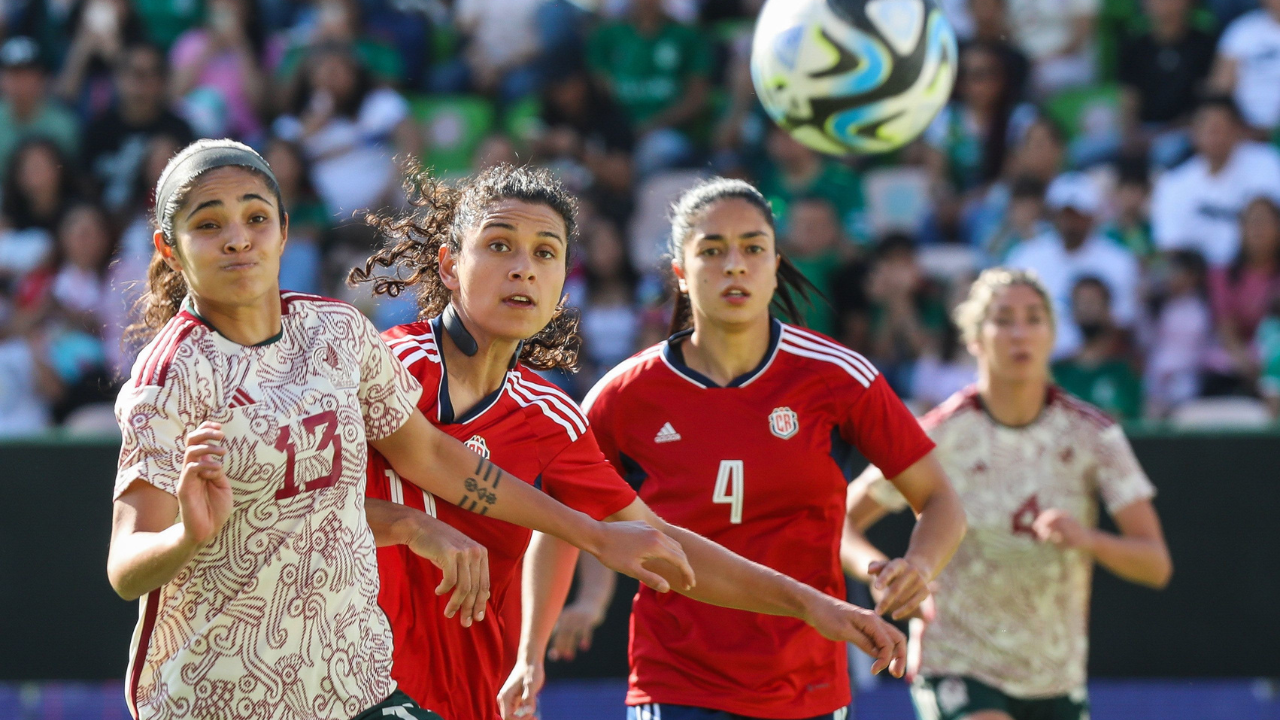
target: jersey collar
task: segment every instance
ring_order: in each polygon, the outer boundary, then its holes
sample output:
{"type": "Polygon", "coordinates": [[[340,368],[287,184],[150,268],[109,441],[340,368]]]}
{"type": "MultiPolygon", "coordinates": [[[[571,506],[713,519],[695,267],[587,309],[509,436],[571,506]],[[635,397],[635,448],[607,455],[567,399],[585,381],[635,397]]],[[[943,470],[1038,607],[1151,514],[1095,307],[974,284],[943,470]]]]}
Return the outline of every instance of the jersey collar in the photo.
{"type": "MultiPolygon", "coordinates": [[[[675,373],[702,388],[721,388],[715,381],[691,368],[685,363],[681,345],[694,331],[690,328],[672,335],[662,346],[662,359],[675,373]]],[[[781,332],[781,321],[771,317],[769,342],[766,352],[759,365],[749,372],[734,379],[724,387],[729,388],[743,387],[753,381],[765,372],[777,354],[781,332]]]]}
{"type": "Polygon", "coordinates": [[[284,334],[283,323],[283,317],[284,313],[282,312],[281,330],[274,335],[258,343],[251,346],[244,346],[228,338],[222,333],[210,322],[198,313],[195,309],[192,301],[190,295],[187,295],[182,302],[180,309],[180,313],[184,313],[205,326],[218,336],[231,343],[240,347],[262,347],[271,345],[282,339],[284,334]]]}
{"type": "Polygon", "coordinates": [[[459,417],[455,415],[448,389],[448,375],[443,344],[444,337],[447,333],[440,315],[429,321],[437,348],[439,347],[440,377],[437,395],[438,421],[442,424],[467,424],[497,404],[508,386],[510,376],[517,366],[523,345],[519,346],[510,361],[507,372],[500,387],[484,397],[459,417]]]}

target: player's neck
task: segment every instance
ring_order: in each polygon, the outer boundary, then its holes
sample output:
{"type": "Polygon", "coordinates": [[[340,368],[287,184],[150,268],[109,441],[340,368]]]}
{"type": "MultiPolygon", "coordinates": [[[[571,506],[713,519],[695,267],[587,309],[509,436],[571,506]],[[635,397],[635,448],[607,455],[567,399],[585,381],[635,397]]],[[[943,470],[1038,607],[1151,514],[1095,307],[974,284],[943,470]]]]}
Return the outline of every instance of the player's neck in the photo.
{"type": "Polygon", "coordinates": [[[485,333],[464,318],[463,323],[476,344],[476,352],[469,355],[463,352],[449,333],[442,333],[442,351],[449,380],[450,399],[455,409],[464,412],[481,399],[500,388],[510,367],[512,357],[519,347],[519,341],[496,338],[485,333]]]}
{"type": "Polygon", "coordinates": [[[1010,381],[994,378],[985,372],[980,374],[978,382],[979,395],[988,414],[999,424],[1012,427],[1021,427],[1031,424],[1038,418],[1044,407],[1047,395],[1047,385],[1044,379],[1010,381]]]}
{"type": "Polygon", "coordinates": [[[281,307],[278,289],[273,289],[255,302],[245,305],[228,305],[192,295],[190,299],[191,306],[197,316],[225,338],[242,346],[256,346],[280,335],[282,330],[281,307]]]}
{"type": "Polygon", "coordinates": [[[766,322],[754,322],[740,328],[717,327],[710,323],[697,323],[694,331],[686,341],[682,349],[684,360],[687,366],[711,379],[721,386],[726,386],[735,379],[750,372],[759,366],[769,348],[770,334],[770,323],[766,322]]]}

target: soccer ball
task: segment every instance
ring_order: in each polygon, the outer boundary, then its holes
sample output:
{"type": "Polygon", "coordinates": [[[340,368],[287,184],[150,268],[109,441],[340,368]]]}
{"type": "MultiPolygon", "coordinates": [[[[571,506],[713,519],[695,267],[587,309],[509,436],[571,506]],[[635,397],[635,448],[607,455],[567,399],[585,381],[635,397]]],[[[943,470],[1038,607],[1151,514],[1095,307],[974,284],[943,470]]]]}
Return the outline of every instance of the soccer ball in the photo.
{"type": "Polygon", "coordinates": [[[885,152],[901,147],[922,133],[951,95],[959,60],[954,30],[934,0],[766,0],[754,33],[751,60],[752,77],[758,95],[768,115],[802,144],[832,155],[885,152]]]}

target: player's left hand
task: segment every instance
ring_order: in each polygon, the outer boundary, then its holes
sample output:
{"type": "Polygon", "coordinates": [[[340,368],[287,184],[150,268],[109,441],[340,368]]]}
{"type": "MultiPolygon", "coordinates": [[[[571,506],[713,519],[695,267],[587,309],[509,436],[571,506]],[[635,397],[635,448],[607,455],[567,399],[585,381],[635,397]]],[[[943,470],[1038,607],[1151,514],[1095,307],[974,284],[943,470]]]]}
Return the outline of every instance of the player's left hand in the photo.
{"type": "Polygon", "coordinates": [[[1063,510],[1051,508],[1042,512],[1033,523],[1032,527],[1038,539],[1043,542],[1049,542],[1060,548],[1067,549],[1081,549],[1091,553],[1093,543],[1092,534],[1073,517],[1063,510]]]}
{"type": "Polygon", "coordinates": [[[457,616],[464,627],[469,627],[475,622],[484,620],[490,589],[489,564],[486,548],[446,523],[423,513],[418,519],[416,534],[407,545],[416,554],[431,561],[442,571],[442,581],[435,590],[438,596],[454,590],[443,612],[448,619],[457,616]]]}
{"type": "Polygon", "coordinates": [[[498,698],[502,720],[509,720],[534,717],[537,707],[537,697],[545,680],[544,666],[540,661],[531,663],[518,661],[499,693],[498,698]]]}
{"type": "Polygon", "coordinates": [[[875,578],[870,587],[873,595],[877,596],[876,614],[881,615],[889,614],[895,620],[901,620],[911,615],[929,595],[928,583],[931,573],[915,562],[902,558],[892,560],[872,562],[868,568],[868,573],[875,578]]]}
{"type": "Polygon", "coordinates": [[[874,675],[887,668],[894,677],[902,677],[906,667],[906,638],[897,628],[882,619],[871,610],[855,606],[819,592],[815,590],[804,616],[805,621],[825,637],[838,642],[850,642],[875,659],[871,671],[874,675]]]}

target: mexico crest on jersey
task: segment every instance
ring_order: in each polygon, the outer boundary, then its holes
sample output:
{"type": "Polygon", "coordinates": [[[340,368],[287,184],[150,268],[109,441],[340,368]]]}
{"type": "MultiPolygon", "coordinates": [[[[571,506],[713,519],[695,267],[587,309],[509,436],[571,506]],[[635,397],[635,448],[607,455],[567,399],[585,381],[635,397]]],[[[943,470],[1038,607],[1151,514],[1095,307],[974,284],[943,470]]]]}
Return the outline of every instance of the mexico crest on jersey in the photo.
{"type": "Polygon", "coordinates": [[[788,439],[795,435],[799,428],[798,417],[796,413],[788,407],[778,407],[773,410],[769,417],[770,431],[776,436],[782,439],[788,439]]]}
{"type": "Polygon", "coordinates": [[[487,460],[491,456],[484,438],[478,435],[474,435],[464,443],[466,447],[487,460]]]}

